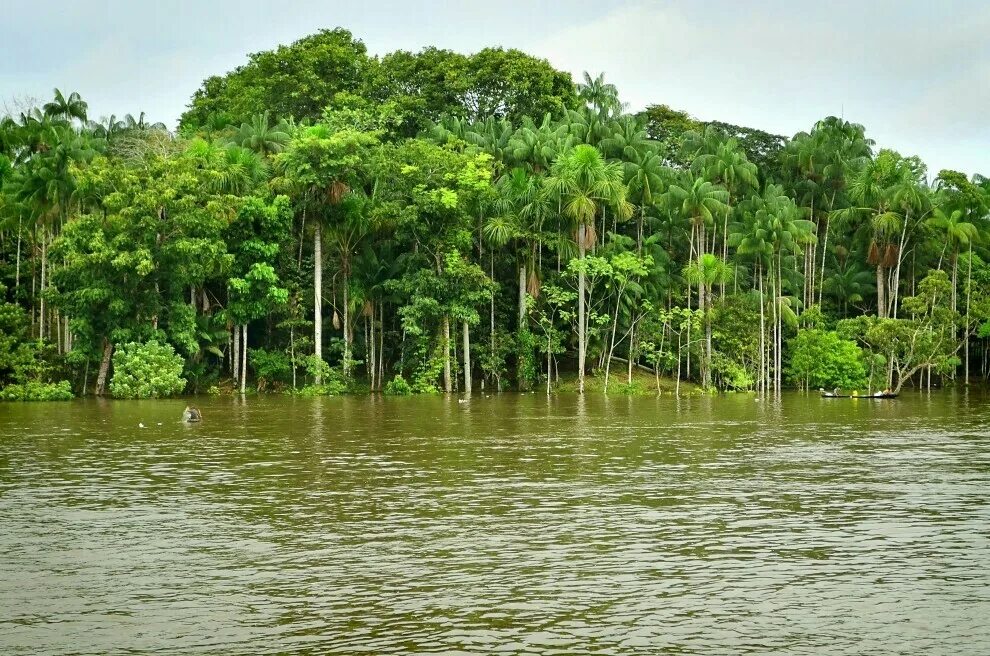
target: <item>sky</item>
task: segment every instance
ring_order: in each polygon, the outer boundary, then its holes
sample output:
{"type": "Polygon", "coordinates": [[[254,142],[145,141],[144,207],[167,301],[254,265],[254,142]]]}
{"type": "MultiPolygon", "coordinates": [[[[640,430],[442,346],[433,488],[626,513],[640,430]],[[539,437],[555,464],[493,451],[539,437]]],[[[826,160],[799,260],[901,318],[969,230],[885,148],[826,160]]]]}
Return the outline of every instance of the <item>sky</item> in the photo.
{"type": "Polygon", "coordinates": [[[582,72],[605,73],[632,111],[660,102],[704,120],[718,120],[790,136],[830,114],[863,124],[879,146],[922,157],[933,177],[942,167],[990,176],[990,3],[980,0],[835,0],[828,2],[801,0],[594,0],[458,0],[417,2],[362,0],[232,0],[72,1],[36,0],[8,4],[0,24],[0,109],[24,98],[49,99],[53,88],[79,92],[89,104],[92,117],[147,112],[149,118],[174,126],[196,88],[208,75],[221,74],[243,63],[247,54],[287,43],[323,28],[346,27],[376,54],[435,46],[471,53],[487,46],[515,47],[546,59],[578,80],[582,72]]]}

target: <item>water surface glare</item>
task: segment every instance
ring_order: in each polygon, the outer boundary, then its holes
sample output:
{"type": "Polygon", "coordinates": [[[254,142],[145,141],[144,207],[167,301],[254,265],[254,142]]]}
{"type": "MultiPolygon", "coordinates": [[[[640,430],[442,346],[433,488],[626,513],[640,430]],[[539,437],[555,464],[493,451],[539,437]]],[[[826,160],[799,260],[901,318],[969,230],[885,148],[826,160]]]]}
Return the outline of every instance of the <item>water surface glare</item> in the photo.
{"type": "Polygon", "coordinates": [[[773,404],[744,395],[694,399],[507,395],[461,401],[445,398],[197,399],[206,420],[193,426],[178,422],[186,401],[0,404],[0,654],[599,654],[990,654],[990,399],[983,394],[908,394],[895,401],[828,399],[792,394],[773,404]]]}

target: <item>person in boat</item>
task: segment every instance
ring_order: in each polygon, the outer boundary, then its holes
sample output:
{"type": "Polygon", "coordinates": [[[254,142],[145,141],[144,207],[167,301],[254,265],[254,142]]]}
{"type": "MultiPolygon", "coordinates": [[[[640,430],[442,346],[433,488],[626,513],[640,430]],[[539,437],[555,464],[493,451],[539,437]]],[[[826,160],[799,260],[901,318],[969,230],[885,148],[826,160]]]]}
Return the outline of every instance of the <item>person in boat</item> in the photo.
{"type": "Polygon", "coordinates": [[[197,407],[187,405],[184,411],[183,416],[183,421],[188,422],[197,422],[201,421],[202,417],[201,411],[197,407]]]}

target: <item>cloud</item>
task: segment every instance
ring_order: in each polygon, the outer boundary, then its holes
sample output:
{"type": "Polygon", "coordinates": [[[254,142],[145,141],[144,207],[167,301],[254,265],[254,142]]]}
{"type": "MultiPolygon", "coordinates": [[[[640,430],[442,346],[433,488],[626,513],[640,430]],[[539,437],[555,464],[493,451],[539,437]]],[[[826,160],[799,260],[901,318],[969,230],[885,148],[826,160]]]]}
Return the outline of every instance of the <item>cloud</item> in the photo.
{"type": "Polygon", "coordinates": [[[720,120],[787,135],[809,128],[816,120],[833,113],[864,124],[881,144],[921,154],[935,168],[953,164],[973,171],[990,169],[988,154],[964,140],[968,131],[982,126],[988,93],[987,72],[990,65],[990,7],[975,5],[972,11],[962,12],[961,6],[896,3],[761,3],[757,5],[722,2],[668,3],[636,2],[562,30],[529,44],[530,49],[578,77],[584,69],[594,74],[603,70],[634,110],[658,102],[685,109],[703,120],[720,120]]]}

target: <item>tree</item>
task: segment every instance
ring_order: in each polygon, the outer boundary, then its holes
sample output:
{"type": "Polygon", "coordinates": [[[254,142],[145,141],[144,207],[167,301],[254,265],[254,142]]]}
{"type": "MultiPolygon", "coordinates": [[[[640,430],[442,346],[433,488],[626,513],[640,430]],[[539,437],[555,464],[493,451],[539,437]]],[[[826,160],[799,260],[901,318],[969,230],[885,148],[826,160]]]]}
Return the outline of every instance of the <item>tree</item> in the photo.
{"type": "Polygon", "coordinates": [[[195,130],[208,126],[211,117],[222,117],[229,124],[240,125],[267,111],[275,117],[318,120],[338,92],[360,90],[372,65],[364,44],[345,29],[338,28],[333,30],[323,30],[276,49],[250,54],[247,63],[225,75],[207,78],[193,96],[189,108],[180,119],[180,129],[195,130]]]}
{"type": "Polygon", "coordinates": [[[242,123],[240,128],[231,141],[237,145],[250,150],[264,157],[268,157],[283,151],[291,138],[289,125],[283,118],[275,125],[270,125],[269,111],[254,115],[249,123],[242,123]]]}
{"type": "Polygon", "coordinates": [[[795,384],[804,389],[822,388],[830,390],[837,387],[844,389],[856,389],[866,384],[866,373],[862,351],[853,340],[843,339],[835,332],[816,329],[800,330],[795,338],[789,340],[788,347],[790,354],[787,375],[795,384]]]}
{"type": "MultiPolygon", "coordinates": [[[[282,173],[286,186],[294,196],[305,217],[308,209],[313,218],[314,282],[314,345],[316,358],[322,359],[322,336],[323,226],[332,222],[337,230],[336,235],[346,237],[336,242],[342,247],[345,262],[355,241],[347,237],[347,226],[353,222],[348,208],[341,208],[342,201],[353,190],[362,190],[369,181],[368,165],[371,149],[379,142],[376,134],[349,129],[333,130],[328,125],[317,125],[302,130],[294,137],[286,151],[276,156],[276,162],[282,173]]],[[[344,339],[349,349],[350,341],[348,303],[345,297],[344,339]]],[[[349,366],[349,351],[345,356],[345,371],[349,366]]],[[[320,384],[322,377],[318,375],[315,383],[320,384]]],[[[345,263],[345,277],[348,271],[345,263]]]]}
{"type": "MultiPolygon", "coordinates": [[[[608,207],[621,216],[630,216],[631,209],[626,198],[627,194],[621,167],[615,163],[607,163],[596,148],[582,144],[565,153],[554,163],[547,181],[547,192],[559,202],[563,216],[567,218],[576,229],[575,236],[579,251],[579,258],[583,259],[588,248],[596,243],[595,218],[608,207]]],[[[585,306],[585,271],[581,267],[578,274],[578,369],[579,391],[583,393],[587,345],[585,306]]]]}

